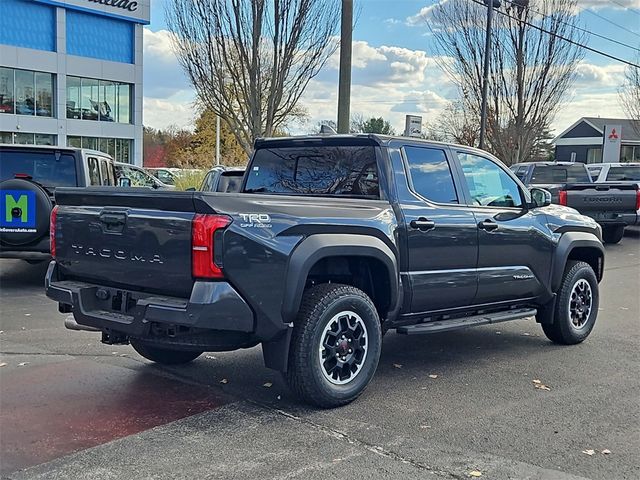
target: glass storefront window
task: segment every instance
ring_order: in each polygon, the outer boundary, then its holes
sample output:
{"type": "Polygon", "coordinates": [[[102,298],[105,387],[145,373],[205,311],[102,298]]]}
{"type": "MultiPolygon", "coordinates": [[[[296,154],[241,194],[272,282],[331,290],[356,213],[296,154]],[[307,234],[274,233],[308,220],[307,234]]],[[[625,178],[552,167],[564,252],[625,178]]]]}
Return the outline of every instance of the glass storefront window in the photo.
{"type": "Polygon", "coordinates": [[[589,148],[587,151],[587,164],[600,163],[602,162],[602,149],[603,148],[600,147],[596,148],[589,148]]]}
{"type": "Polygon", "coordinates": [[[66,106],[67,114],[67,118],[77,119],[81,119],[81,104],[80,100],[81,96],[81,79],[76,77],[67,77],[67,101],[66,106]]]}
{"type": "Polygon", "coordinates": [[[106,121],[113,122],[117,113],[116,102],[116,85],[114,82],[102,81],[100,83],[100,121],[106,121]]]}
{"type": "Polygon", "coordinates": [[[32,115],[54,117],[54,77],[52,73],[38,72],[0,67],[0,113],[4,113],[24,115],[32,115]]]}
{"type": "Polygon", "coordinates": [[[67,77],[67,118],[104,121],[108,122],[131,123],[131,93],[132,85],[110,81],[73,77],[67,77]]]}
{"type": "Polygon", "coordinates": [[[68,136],[67,139],[67,144],[69,147],[78,148],[82,148],[82,141],[81,137],[77,136],[68,136]]]}
{"type": "Polygon", "coordinates": [[[71,147],[97,150],[108,154],[117,161],[127,163],[132,163],[132,153],[133,147],[131,139],[91,137],[67,136],[67,145],[71,147]]]}
{"type": "Polygon", "coordinates": [[[127,84],[118,84],[118,123],[131,123],[130,110],[130,94],[131,86],[127,84]]]}
{"type": "Polygon", "coordinates": [[[36,116],[42,116],[49,117],[53,116],[53,93],[54,89],[53,84],[53,75],[48,73],[36,72],[35,75],[36,97],[36,116]]]}
{"type": "Polygon", "coordinates": [[[0,67],[0,113],[7,113],[11,114],[14,113],[14,70],[12,69],[0,67]]]}
{"type": "Polygon", "coordinates": [[[15,70],[15,109],[17,114],[24,115],[34,115],[35,111],[35,77],[33,71],[15,70]]]}
{"type": "Polygon", "coordinates": [[[87,120],[98,120],[99,104],[99,81],[92,79],[83,79],[81,81],[81,99],[82,119],[87,120]]]}
{"type": "Polygon", "coordinates": [[[57,136],[50,134],[39,134],[19,132],[0,132],[0,143],[8,144],[39,145],[57,145],[57,136]]]}
{"type": "Polygon", "coordinates": [[[14,144],[29,145],[35,144],[34,143],[34,134],[32,133],[16,133],[14,136],[14,144]]]}
{"type": "Polygon", "coordinates": [[[35,134],[35,144],[38,145],[54,145],[56,144],[54,135],[42,134],[35,134]]]}

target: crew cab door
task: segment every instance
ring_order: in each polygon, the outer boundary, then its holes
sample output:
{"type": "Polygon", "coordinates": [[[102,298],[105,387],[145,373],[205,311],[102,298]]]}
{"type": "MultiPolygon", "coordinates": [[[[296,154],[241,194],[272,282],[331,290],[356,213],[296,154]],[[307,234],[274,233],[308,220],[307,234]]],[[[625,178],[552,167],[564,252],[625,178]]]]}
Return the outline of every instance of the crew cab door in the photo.
{"type": "Polygon", "coordinates": [[[553,247],[545,216],[540,209],[528,209],[521,187],[503,164],[473,152],[458,150],[456,154],[461,168],[470,209],[475,216],[478,235],[478,288],[473,304],[481,304],[537,297],[545,291],[544,285],[548,283],[553,247]]]}
{"type": "Polygon", "coordinates": [[[420,144],[403,146],[400,151],[403,164],[402,173],[397,168],[395,176],[402,219],[401,233],[405,236],[405,247],[401,261],[411,292],[409,311],[415,313],[468,306],[474,298],[477,286],[476,264],[477,258],[477,229],[474,215],[464,204],[461,193],[456,187],[456,170],[452,169],[445,148],[420,146],[420,144]]]}

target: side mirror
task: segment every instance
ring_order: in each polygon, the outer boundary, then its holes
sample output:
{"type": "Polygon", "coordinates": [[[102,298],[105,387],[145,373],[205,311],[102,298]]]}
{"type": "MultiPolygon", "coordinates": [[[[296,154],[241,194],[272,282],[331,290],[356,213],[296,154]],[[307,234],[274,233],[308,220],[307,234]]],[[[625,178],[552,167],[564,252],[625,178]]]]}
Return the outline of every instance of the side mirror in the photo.
{"type": "Polygon", "coordinates": [[[534,208],[544,207],[551,204],[552,197],[550,192],[544,189],[536,187],[532,187],[530,190],[532,199],[532,203],[534,208]]]}
{"type": "Polygon", "coordinates": [[[120,177],[118,180],[118,186],[123,187],[131,187],[131,179],[127,177],[120,177]]]}

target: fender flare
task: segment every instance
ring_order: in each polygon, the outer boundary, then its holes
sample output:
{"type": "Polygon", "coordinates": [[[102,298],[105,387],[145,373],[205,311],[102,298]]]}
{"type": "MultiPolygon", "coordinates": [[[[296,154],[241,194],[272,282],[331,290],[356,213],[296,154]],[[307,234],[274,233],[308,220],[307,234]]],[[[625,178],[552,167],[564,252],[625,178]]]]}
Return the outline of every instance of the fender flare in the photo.
{"type": "Polygon", "coordinates": [[[349,256],[370,257],[382,262],[386,268],[389,279],[390,289],[390,306],[389,311],[394,311],[399,299],[399,276],[396,255],[382,240],[372,236],[353,234],[315,234],[302,241],[291,254],[288,265],[285,283],[285,293],[283,299],[282,312],[283,320],[288,323],[293,322],[301,304],[307,277],[312,267],[323,258],[339,256],[349,256]]]}
{"type": "Polygon", "coordinates": [[[551,288],[554,293],[560,286],[565,267],[570,254],[575,248],[581,248],[586,247],[597,251],[602,259],[602,263],[600,275],[596,274],[601,280],[604,270],[604,264],[605,250],[600,240],[594,234],[585,232],[567,232],[562,235],[558,244],[553,259],[551,277],[551,288]]]}

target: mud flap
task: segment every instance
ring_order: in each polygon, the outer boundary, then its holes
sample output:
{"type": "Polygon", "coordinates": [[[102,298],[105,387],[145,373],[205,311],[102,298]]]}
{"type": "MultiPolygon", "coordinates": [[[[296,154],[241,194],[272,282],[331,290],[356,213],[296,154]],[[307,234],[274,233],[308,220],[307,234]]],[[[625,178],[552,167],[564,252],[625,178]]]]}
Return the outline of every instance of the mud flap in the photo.
{"type": "Polygon", "coordinates": [[[286,373],[288,364],[288,355],[293,328],[291,324],[288,329],[270,341],[262,343],[263,356],[265,365],[266,367],[286,373]]]}

